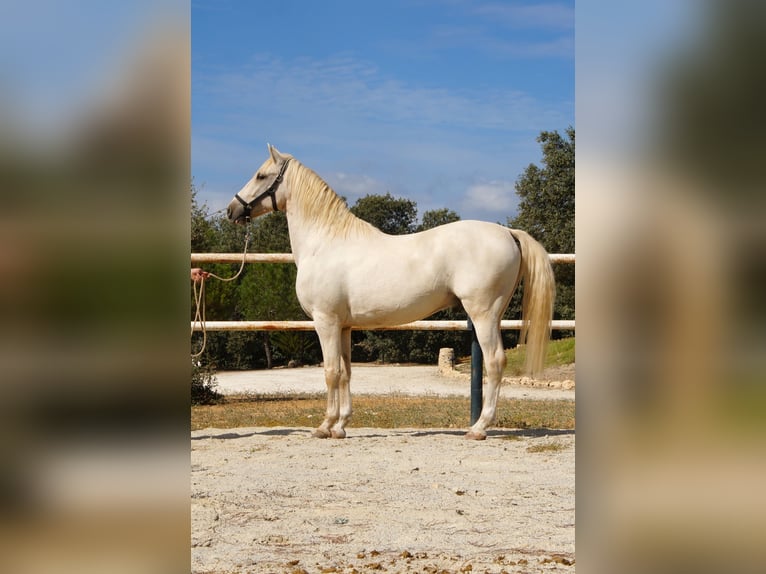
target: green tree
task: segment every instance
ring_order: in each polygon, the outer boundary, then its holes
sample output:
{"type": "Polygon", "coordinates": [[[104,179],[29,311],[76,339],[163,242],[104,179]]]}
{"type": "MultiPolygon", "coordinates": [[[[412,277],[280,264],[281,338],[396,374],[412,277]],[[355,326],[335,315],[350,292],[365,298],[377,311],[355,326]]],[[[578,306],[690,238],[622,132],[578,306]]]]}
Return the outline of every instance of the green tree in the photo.
{"type": "Polygon", "coordinates": [[[536,140],[542,144],[543,158],[543,168],[531,163],[516,182],[516,190],[520,199],[518,216],[508,221],[509,226],[527,231],[541,242],[550,253],[573,253],[575,245],[574,228],[575,186],[575,129],[570,127],[566,130],[567,140],[557,132],[542,132],[536,140]]]}
{"type": "Polygon", "coordinates": [[[356,216],[370,223],[385,233],[396,235],[411,233],[415,230],[417,218],[417,205],[415,201],[399,198],[394,198],[389,192],[384,195],[368,195],[359,199],[349,210],[356,216]]]}
{"type": "Polygon", "coordinates": [[[267,216],[258,218],[250,223],[253,249],[263,253],[291,253],[291,248],[288,225],[286,215],[282,212],[274,212],[267,216]]]}
{"type": "Polygon", "coordinates": [[[213,236],[213,231],[208,219],[209,216],[206,204],[201,205],[198,203],[196,186],[192,182],[191,187],[191,225],[190,240],[192,252],[202,252],[207,250],[213,236]]]}
{"type": "Polygon", "coordinates": [[[460,220],[460,216],[455,212],[447,208],[440,208],[442,209],[431,210],[424,212],[420,225],[417,227],[417,231],[421,231],[433,228],[442,225],[460,220]]]}
{"type": "MultiPolygon", "coordinates": [[[[516,182],[516,191],[520,198],[518,216],[508,220],[509,227],[523,229],[540,241],[549,253],[575,253],[575,235],[574,231],[575,211],[575,130],[571,125],[566,131],[566,137],[562,137],[558,132],[543,131],[537,139],[542,147],[542,167],[530,164],[516,182]]],[[[558,264],[553,266],[557,282],[557,293],[554,311],[554,319],[574,319],[574,266],[570,264],[558,264]]],[[[518,316],[520,292],[513,297],[510,316],[518,316]]],[[[569,332],[556,331],[556,337],[571,336],[569,332]]]]}
{"type": "MultiPolygon", "coordinates": [[[[240,276],[232,282],[224,282],[213,279],[206,281],[206,315],[208,320],[303,320],[307,318],[300,307],[294,290],[296,267],[289,264],[246,264],[240,276]]],[[[248,226],[234,225],[223,215],[210,216],[206,205],[200,205],[197,199],[197,189],[192,185],[191,202],[191,252],[243,253],[246,234],[250,233],[251,239],[248,249],[249,253],[291,252],[286,217],[282,212],[253,220],[248,226]]],[[[282,346],[285,351],[273,353],[270,332],[234,332],[208,332],[203,362],[220,368],[237,369],[271,366],[276,362],[319,360],[316,350],[312,355],[310,351],[315,348],[315,333],[296,333],[306,341],[282,346]],[[290,356],[291,352],[297,349],[300,356],[290,356]]],[[[228,264],[206,264],[204,268],[222,277],[233,277],[240,268],[240,263],[228,264]]]]}

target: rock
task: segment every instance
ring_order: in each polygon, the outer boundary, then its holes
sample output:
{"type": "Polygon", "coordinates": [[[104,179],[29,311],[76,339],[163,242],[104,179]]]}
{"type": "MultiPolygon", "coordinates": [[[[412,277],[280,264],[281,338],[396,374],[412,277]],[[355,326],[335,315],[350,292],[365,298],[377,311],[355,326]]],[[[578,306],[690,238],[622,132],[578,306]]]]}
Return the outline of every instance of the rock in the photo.
{"type": "Polygon", "coordinates": [[[444,375],[451,374],[454,369],[455,359],[454,348],[442,348],[439,350],[438,365],[438,370],[439,374],[444,375]]]}

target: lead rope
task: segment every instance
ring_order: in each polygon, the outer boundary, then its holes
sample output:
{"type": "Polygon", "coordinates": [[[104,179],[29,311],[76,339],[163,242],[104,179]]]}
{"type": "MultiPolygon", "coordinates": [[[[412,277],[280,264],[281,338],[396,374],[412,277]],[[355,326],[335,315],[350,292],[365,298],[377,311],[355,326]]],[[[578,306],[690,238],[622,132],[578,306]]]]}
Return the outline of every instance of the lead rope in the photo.
{"type": "MultiPolygon", "coordinates": [[[[202,342],[201,347],[198,352],[190,354],[192,359],[200,357],[204,351],[207,337],[205,311],[205,277],[203,276],[199,283],[199,290],[196,280],[193,284],[194,288],[194,295],[196,310],[194,319],[191,326],[191,336],[193,336],[195,327],[199,323],[202,334],[202,342]]],[[[239,269],[235,275],[229,278],[225,278],[208,271],[209,276],[213,277],[221,281],[226,282],[232,281],[240,276],[244,268],[246,257],[251,236],[250,228],[248,226],[245,236],[245,244],[243,253],[242,262],[239,269]]]]}

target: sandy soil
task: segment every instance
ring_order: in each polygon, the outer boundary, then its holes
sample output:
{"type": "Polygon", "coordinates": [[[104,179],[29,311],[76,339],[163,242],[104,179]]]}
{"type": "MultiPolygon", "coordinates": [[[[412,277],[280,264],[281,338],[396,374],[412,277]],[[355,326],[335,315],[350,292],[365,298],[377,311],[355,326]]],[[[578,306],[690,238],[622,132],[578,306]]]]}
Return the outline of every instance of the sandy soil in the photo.
{"type": "MultiPolygon", "coordinates": [[[[346,440],[312,440],[309,428],[241,428],[229,430],[205,429],[191,433],[192,572],[218,573],[429,572],[575,572],[575,431],[493,430],[485,442],[463,440],[464,430],[440,430],[352,428],[346,440]]],[[[413,367],[401,367],[394,373],[375,367],[388,392],[402,392],[399,383],[434,395],[437,382],[468,393],[466,381],[431,374],[412,371],[413,367]]],[[[560,392],[573,399],[574,390],[519,387],[514,392],[559,398],[560,392]]],[[[356,367],[352,383],[356,394],[365,393],[365,383],[381,390],[381,379],[372,382],[356,367]]],[[[271,378],[270,392],[287,390],[287,379],[271,378]]],[[[306,382],[309,369],[284,369],[306,382]]],[[[219,377],[220,390],[231,390],[231,378],[219,377]]],[[[303,382],[297,392],[307,392],[303,382]]]]}

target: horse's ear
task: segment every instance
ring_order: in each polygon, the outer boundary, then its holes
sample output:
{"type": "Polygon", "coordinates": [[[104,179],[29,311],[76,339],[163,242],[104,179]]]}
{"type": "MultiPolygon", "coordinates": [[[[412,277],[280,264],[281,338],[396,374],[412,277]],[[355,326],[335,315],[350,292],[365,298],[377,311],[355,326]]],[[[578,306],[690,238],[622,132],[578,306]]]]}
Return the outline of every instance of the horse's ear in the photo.
{"type": "Polygon", "coordinates": [[[269,152],[273,162],[276,163],[282,158],[282,154],[273,146],[271,144],[267,144],[269,152]]]}

